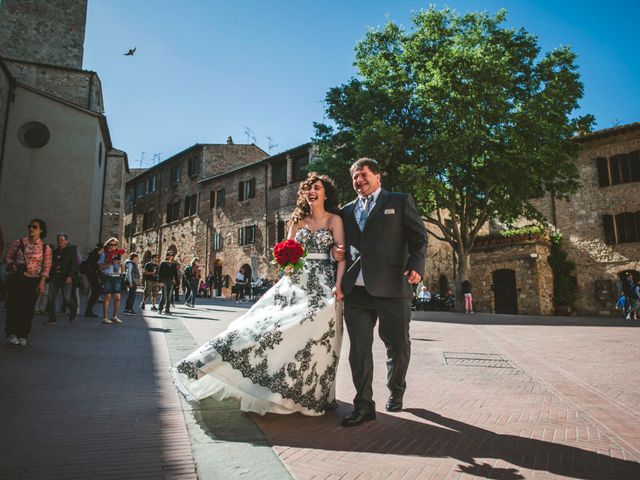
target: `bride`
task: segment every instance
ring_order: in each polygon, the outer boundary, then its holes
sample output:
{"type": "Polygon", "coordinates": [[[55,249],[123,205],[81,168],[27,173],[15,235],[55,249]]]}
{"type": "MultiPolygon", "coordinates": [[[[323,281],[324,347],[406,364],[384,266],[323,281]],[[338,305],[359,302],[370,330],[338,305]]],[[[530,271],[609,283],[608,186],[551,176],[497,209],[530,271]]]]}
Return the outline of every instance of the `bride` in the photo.
{"type": "Polygon", "coordinates": [[[345,263],[339,262],[336,270],[328,254],[334,244],[343,245],[344,231],[342,220],[338,215],[337,189],[329,177],[310,172],[308,178],[300,183],[296,207],[292,215],[288,236],[302,244],[307,253],[301,270],[293,270],[289,267],[285,275],[242,316],[231,323],[226,330],[177,363],[172,370],[175,384],[189,400],[199,400],[210,397],[220,400],[227,397],[240,398],[242,410],[263,414],[269,412],[284,414],[299,412],[305,415],[320,415],[335,405],[335,380],[342,339],[342,313],[338,308],[343,297],[340,286],[345,263]]]}

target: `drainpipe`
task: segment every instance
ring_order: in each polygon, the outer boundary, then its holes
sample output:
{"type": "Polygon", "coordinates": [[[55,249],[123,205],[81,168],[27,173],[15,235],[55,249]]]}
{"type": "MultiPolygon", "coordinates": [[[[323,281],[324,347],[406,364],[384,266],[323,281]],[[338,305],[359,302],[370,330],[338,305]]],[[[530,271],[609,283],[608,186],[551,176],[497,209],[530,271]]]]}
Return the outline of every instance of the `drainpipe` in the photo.
{"type": "Polygon", "coordinates": [[[211,220],[211,216],[207,219],[206,224],[205,245],[205,278],[208,274],[209,270],[209,236],[211,220]]]}
{"type": "Polygon", "coordinates": [[[9,114],[10,106],[15,100],[15,84],[12,78],[9,77],[9,89],[7,97],[7,106],[5,114],[3,129],[2,143],[0,146],[0,182],[2,178],[3,162],[5,152],[5,147],[7,135],[7,130],[9,118],[9,114]]]}
{"type": "Polygon", "coordinates": [[[551,198],[551,208],[552,222],[554,226],[555,229],[558,230],[557,219],[556,203],[555,198],[555,193],[556,192],[552,191],[550,192],[551,198]]]}
{"type": "MultiPolygon", "coordinates": [[[[107,163],[109,159],[109,155],[106,151],[106,147],[105,145],[104,169],[102,186],[101,205],[101,209],[99,231],[99,240],[100,242],[104,241],[103,236],[103,221],[105,210],[104,202],[105,198],[106,183],[107,173],[107,163]]],[[[104,138],[100,139],[104,142],[104,138]]]]}
{"type": "Polygon", "coordinates": [[[264,246],[264,257],[266,262],[268,258],[268,214],[268,162],[265,162],[265,167],[264,174],[265,172],[264,193],[264,213],[265,223],[264,246]]]}

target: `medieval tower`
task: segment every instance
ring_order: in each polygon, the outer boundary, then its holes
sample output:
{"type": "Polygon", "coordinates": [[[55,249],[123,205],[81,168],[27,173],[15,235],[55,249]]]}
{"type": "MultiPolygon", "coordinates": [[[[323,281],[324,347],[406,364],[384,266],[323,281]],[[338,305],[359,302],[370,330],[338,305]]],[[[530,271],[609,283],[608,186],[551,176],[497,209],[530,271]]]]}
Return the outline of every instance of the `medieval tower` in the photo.
{"type": "Polygon", "coordinates": [[[87,12],[87,0],[0,0],[0,55],[6,59],[32,62],[76,69],[82,69],[86,18],[87,12]]]}

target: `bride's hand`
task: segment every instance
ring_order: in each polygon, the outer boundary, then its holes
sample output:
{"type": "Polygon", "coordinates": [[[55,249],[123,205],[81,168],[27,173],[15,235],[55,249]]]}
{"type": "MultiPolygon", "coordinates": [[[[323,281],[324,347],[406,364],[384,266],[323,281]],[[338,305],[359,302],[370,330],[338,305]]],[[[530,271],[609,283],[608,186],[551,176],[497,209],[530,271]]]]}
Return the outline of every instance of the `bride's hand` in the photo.
{"type": "Polygon", "coordinates": [[[290,275],[294,270],[293,266],[289,264],[283,269],[285,275],[290,275]]]}
{"type": "Polygon", "coordinates": [[[337,301],[341,301],[344,299],[344,295],[340,287],[334,287],[332,290],[332,295],[335,296],[336,300],[337,301]]]}

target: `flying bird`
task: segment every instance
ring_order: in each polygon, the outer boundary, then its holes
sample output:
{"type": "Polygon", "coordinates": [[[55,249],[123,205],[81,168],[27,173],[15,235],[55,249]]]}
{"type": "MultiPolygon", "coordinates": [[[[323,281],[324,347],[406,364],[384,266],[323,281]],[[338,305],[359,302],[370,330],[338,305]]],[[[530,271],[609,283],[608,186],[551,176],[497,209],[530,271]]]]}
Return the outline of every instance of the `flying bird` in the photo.
{"type": "Polygon", "coordinates": [[[124,54],[124,56],[133,56],[135,53],[137,47],[132,48],[134,49],[129,49],[127,53],[124,54]]]}

